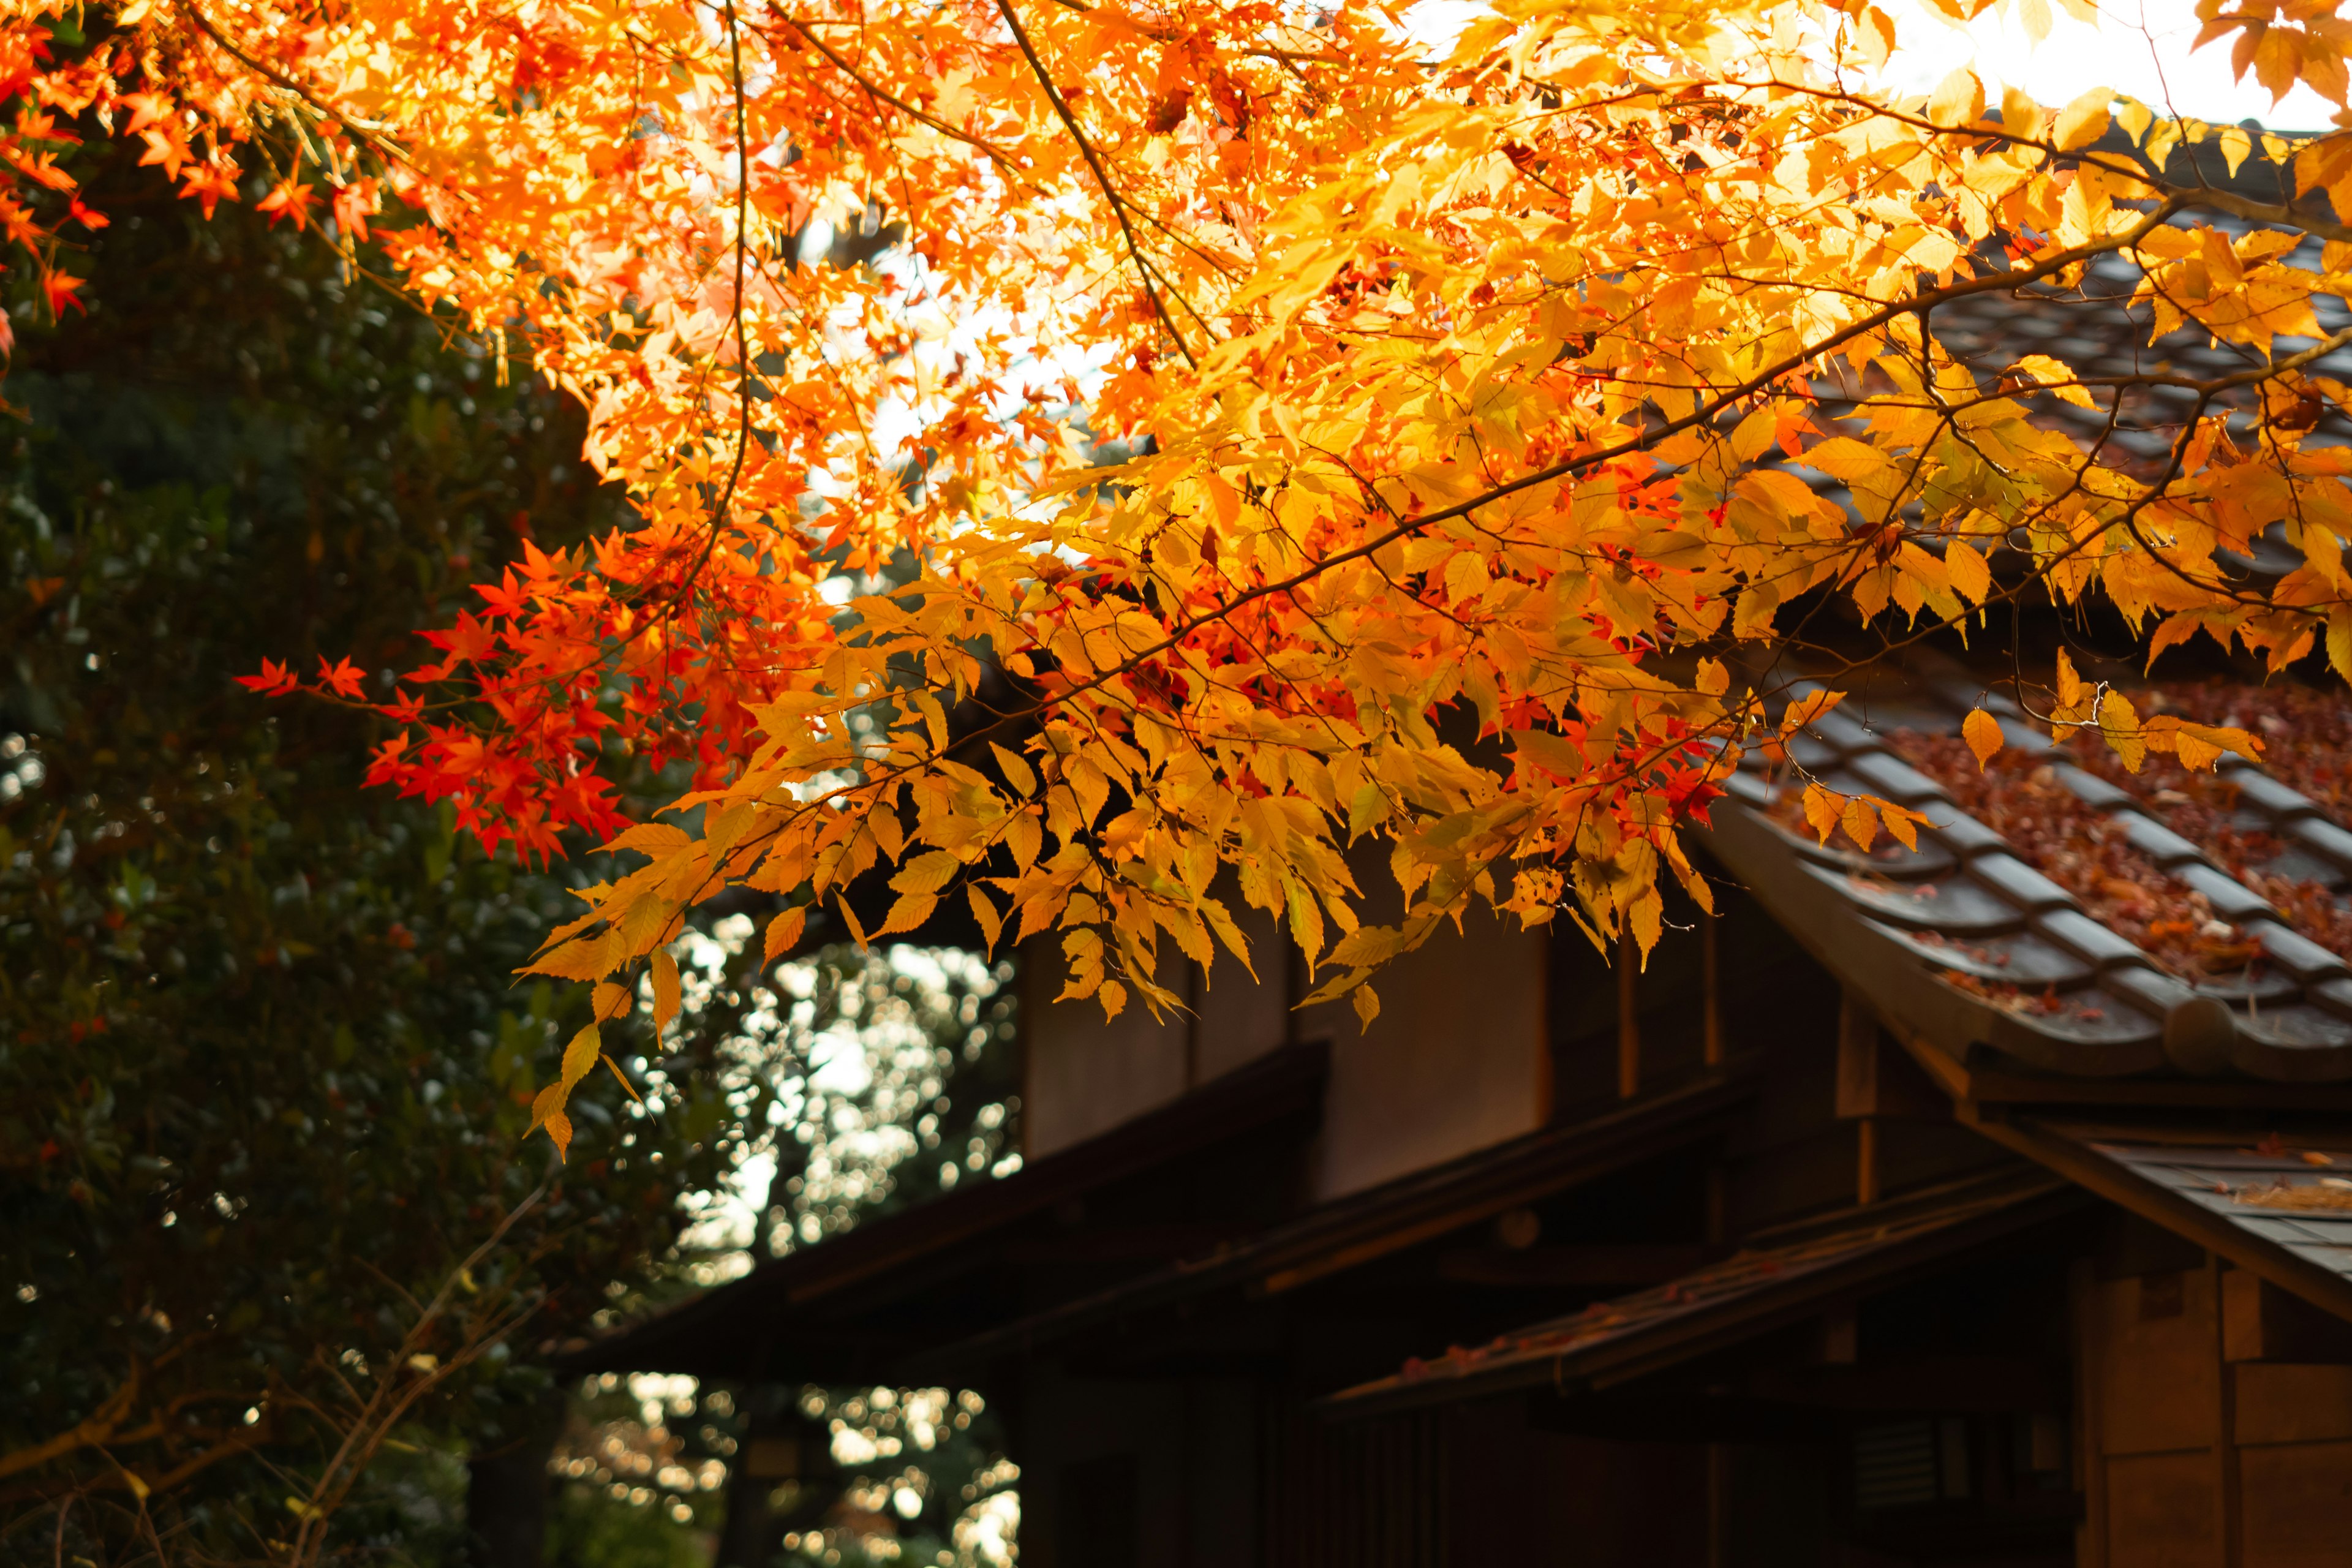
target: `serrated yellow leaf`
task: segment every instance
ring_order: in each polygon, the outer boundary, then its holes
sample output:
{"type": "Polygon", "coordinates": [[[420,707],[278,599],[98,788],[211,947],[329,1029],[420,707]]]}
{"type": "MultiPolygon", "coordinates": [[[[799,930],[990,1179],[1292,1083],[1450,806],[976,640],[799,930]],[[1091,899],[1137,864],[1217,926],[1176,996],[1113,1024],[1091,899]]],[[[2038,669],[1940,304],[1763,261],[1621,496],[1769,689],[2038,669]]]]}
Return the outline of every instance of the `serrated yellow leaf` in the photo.
{"type": "Polygon", "coordinates": [[[935,850],[910,859],[890,880],[892,889],[904,894],[934,894],[947,886],[961,868],[962,863],[957,856],[945,850],[935,850]]]}
{"type": "Polygon", "coordinates": [[[2082,702],[2084,695],[2083,684],[2065,648],[2062,647],[2056,651],[2055,663],[2057,700],[2063,710],[2074,710],[2082,702]]]}
{"type": "Polygon", "coordinates": [[[1846,805],[1846,797],[1816,783],[1810,783],[1802,794],[1801,804],[1804,816],[1822,844],[1826,845],[1831,836],[1837,828],[1846,805]]]}
{"type": "Polygon", "coordinates": [[[1948,542],[1944,557],[1948,578],[1954,590],[1970,604],[1982,604],[1992,586],[1990,571],[1983,554],[1961,541],[1955,539],[1948,542]]]}
{"type": "Polygon", "coordinates": [[[2120,691],[2110,687],[2100,699],[2098,714],[2104,739],[2129,771],[2136,773],[2140,771],[2148,749],[2135,707],[2120,691]]]}
{"type": "Polygon", "coordinates": [[[2105,133],[2111,120],[2109,106],[2114,97],[2112,89],[2101,87],[2089,89],[2077,96],[2059,113],[2053,130],[2052,141],[2062,150],[2072,151],[2087,145],[2105,133]]]}
{"type": "Polygon", "coordinates": [[[1840,818],[1841,823],[1848,836],[1864,852],[1868,851],[1874,840],[1878,827],[1879,818],[1871,800],[1861,795],[1848,798],[1840,818]]]}
{"type": "Polygon", "coordinates": [[[936,894],[924,892],[904,894],[895,901],[883,924],[872,935],[877,937],[914,931],[929,919],[938,905],[939,900],[936,894]]]}
{"type": "Polygon", "coordinates": [[[1373,986],[1368,983],[1359,985],[1351,994],[1351,1005],[1360,1023],[1360,1028],[1366,1031],[1380,1013],[1380,1002],[1373,986]]]}
{"type": "Polygon", "coordinates": [[[1780,726],[1780,734],[1785,738],[1811,724],[1843,700],[1845,693],[1825,689],[1815,689],[1791,699],[1783,711],[1780,726]]]}
{"type": "Polygon", "coordinates": [[[1034,796],[1038,786],[1035,775],[1026,761],[1019,753],[992,741],[990,748],[1005,780],[1016,795],[1024,799],[1034,796]]]}
{"type": "Polygon", "coordinates": [[[1962,737],[1978,762],[1980,773],[2005,744],[2005,736],[1999,722],[1990,713],[1980,708],[1970,711],[1962,722],[1962,737]]]}
{"type": "Polygon", "coordinates": [[[1885,453],[1864,442],[1846,437],[1834,437],[1817,443],[1804,451],[1801,460],[1843,482],[1851,483],[1868,478],[1885,467],[1888,460],[1885,453]]]}
{"type": "Polygon", "coordinates": [[[2243,128],[2232,125],[2222,129],[2218,139],[2222,151],[2227,170],[2231,177],[2235,177],[2240,168],[2251,154],[2253,144],[2251,135],[2243,128]]]}
{"type": "Polygon", "coordinates": [[[1975,72],[1960,66],[1947,75],[1930,97],[1928,117],[1938,125],[1956,126],[1970,124],[1983,118],[1986,102],[1984,87],[1975,72]]]}
{"type": "Polygon", "coordinates": [[[981,927],[986,948],[992,952],[998,942],[1003,926],[1003,915],[977,884],[966,884],[967,901],[981,927]]]}
{"type": "Polygon", "coordinates": [[[596,1025],[591,1024],[578,1032],[565,1048],[562,1060],[561,1082],[566,1093],[592,1070],[602,1050],[600,1031],[596,1025]]]}
{"type": "Polygon", "coordinates": [[[681,981],[676,959],[667,949],[656,949],[650,959],[656,1034],[657,1037],[677,1015],[681,1005],[681,981]]]}
{"type": "Polygon", "coordinates": [[[805,906],[792,908],[781,912],[769,922],[765,934],[764,948],[764,962],[773,963],[793,949],[799,942],[805,926],[806,910],[805,906]]]}

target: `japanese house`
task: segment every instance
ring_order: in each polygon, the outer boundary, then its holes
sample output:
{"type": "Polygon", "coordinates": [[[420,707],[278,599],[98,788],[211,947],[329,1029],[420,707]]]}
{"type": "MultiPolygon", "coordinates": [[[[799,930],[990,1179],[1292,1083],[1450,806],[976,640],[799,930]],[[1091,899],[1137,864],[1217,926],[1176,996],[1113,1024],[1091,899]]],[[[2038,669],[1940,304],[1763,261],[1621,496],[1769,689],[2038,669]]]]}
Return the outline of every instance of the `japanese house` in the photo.
{"type": "MultiPolygon", "coordinates": [[[[1264,984],[1171,976],[1194,1009],[1171,1023],[1024,999],[1024,1166],[811,1247],[575,1353],[579,1368],[679,1372],[740,1384],[967,1385],[1004,1412],[1022,1480],[1025,1568],[1465,1568],[1539,1563],[1712,1568],[1937,1563],[2098,1568],[2308,1568],[2352,1563],[2352,834],[2347,705],[2230,668],[2141,699],[2266,734],[2266,761],[2188,776],[2160,758],[2128,774],[1987,695],[2011,649],[2097,637],[2047,613],[1979,641],[1974,665],[1919,657],[1728,780],[1698,846],[1720,912],[1678,907],[1648,967],[1606,963],[1564,920],[1549,933],[1477,922],[1402,960],[1367,1033],[1345,1009],[1294,1010],[1306,981],[1270,922],[1254,932],[1264,984]],[[1805,779],[1911,805],[1928,820],[1915,846],[1813,833],[1797,805],[1805,779]],[[1983,774],[1957,738],[1963,713],[1990,700],[2009,744],[1983,774]]],[[[2109,291],[2103,312],[1990,299],[1940,330],[1964,349],[2103,329],[2139,339],[2109,291]]],[[[751,1445],[751,1483],[792,1469],[792,1440],[751,1445]]]]}

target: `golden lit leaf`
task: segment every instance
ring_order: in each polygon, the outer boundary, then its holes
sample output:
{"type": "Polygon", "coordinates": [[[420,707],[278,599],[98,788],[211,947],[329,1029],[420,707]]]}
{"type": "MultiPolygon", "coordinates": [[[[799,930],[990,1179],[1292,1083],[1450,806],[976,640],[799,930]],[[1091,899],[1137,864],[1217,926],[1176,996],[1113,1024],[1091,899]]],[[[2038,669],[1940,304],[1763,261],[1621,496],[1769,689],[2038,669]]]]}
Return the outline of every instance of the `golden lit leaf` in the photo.
{"type": "Polygon", "coordinates": [[[2074,151],[2087,145],[2105,133],[2110,122],[2109,106],[2114,97],[2112,90],[2105,88],[2094,88],[2080,94],[2058,113],[2051,138],[2062,151],[2074,151]]]}
{"type": "Polygon", "coordinates": [[[656,1036],[659,1036],[677,1016],[681,1004],[681,981],[677,961],[667,949],[656,949],[651,956],[650,963],[656,1036]]]}
{"type": "Polygon", "coordinates": [[[1810,725],[1842,702],[1845,693],[1817,689],[1792,699],[1784,710],[1780,727],[1780,736],[1787,737],[1810,725]]]}
{"type": "Polygon", "coordinates": [[[807,910],[805,906],[795,906],[776,915],[767,925],[764,942],[764,961],[772,963],[789,952],[799,942],[804,929],[807,910]]]}
{"type": "Polygon", "coordinates": [[[950,852],[940,850],[927,853],[908,861],[891,879],[890,885],[895,891],[909,894],[934,894],[948,885],[961,868],[961,861],[950,852]]]}
{"type": "Polygon", "coordinates": [[[2000,722],[1989,712],[1980,708],[1970,710],[1962,722],[1962,736],[1982,772],[1991,758],[2000,751],[2006,742],[2000,722]]]}
{"type": "Polygon", "coordinates": [[[877,937],[914,931],[929,918],[939,902],[938,895],[926,892],[907,893],[896,900],[887,914],[884,924],[872,934],[877,937]]]}
{"type": "Polygon", "coordinates": [[[586,1076],[601,1053],[601,1037],[597,1025],[591,1024],[578,1032],[565,1048],[562,1060],[561,1081],[566,1092],[586,1076]]]}
{"type": "Polygon", "coordinates": [[[1843,482],[1851,483],[1864,479],[1879,472],[1888,462],[1887,454],[1876,447],[1851,437],[1834,437],[1817,443],[1803,453],[1802,461],[1843,482]]]}
{"type": "Polygon", "coordinates": [[[1840,820],[1848,837],[1864,851],[1867,852],[1874,841],[1878,829],[1879,818],[1872,801],[1865,797],[1856,796],[1848,798],[1840,820]]]}
{"type": "Polygon", "coordinates": [[[1837,829],[1847,803],[1846,797],[1816,783],[1808,784],[1802,796],[1801,806],[1805,816],[1823,845],[1827,844],[1832,834],[1837,829]]]}
{"type": "Polygon", "coordinates": [[[2137,773],[2143,764],[2148,749],[2136,709],[2120,691],[2110,688],[2100,700],[2098,715],[2104,739],[2130,772],[2137,773]]]}
{"type": "Polygon", "coordinates": [[[1019,753],[992,741],[990,749],[1009,785],[1017,795],[1025,798],[1035,795],[1037,787],[1036,776],[1027,763],[1019,753]]]}

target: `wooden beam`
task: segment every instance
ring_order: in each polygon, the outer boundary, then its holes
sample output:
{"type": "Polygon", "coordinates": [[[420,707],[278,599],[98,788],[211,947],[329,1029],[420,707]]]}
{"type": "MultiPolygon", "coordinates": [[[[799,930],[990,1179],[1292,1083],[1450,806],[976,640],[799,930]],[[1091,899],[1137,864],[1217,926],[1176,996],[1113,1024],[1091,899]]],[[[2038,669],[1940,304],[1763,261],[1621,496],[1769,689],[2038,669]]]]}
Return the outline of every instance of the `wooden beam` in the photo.
{"type": "Polygon", "coordinates": [[[2076,1568],[2107,1568],[2108,1550],[2105,1450],[2103,1416],[2105,1394],[2101,1359],[2105,1352],[2096,1291],[2097,1283],[2093,1261],[2081,1258],[2069,1266],[2068,1285],[2074,1378],[2074,1452],[2076,1488],[2084,1500],[2084,1514],[2076,1534],[2076,1568]]]}
{"type": "Polygon", "coordinates": [[[2217,1253],[2208,1252],[2206,1268],[2212,1323],[2216,1400],[2214,1461],[2219,1538],[2219,1568],[2240,1568],[2242,1557],[2241,1470],[2236,1443],[2236,1370],[2229,1362],[2223,1289],[2224,1272],[2223,1260],[2217,1253]]]}
{"type": "Polygon", "coordinates": [[[1702,941],[1703,1034],[1704,1064],[1710,1069],[1720,1066],[1725,1058],[1726,1047],[1722,1016],[1719,959],[1719,917],[1702,915],[1699,922],[1702,941]]]}
{"type": "Polygon", "coordinates": [[[1878,1016],[1868,1001],[1850,986],[1842,991],[1837,1034],[1836,1115],[1843,1119],[1866,1119],[1878,1113],[1880,1108],[1880,1028],[1878,1016]]]}

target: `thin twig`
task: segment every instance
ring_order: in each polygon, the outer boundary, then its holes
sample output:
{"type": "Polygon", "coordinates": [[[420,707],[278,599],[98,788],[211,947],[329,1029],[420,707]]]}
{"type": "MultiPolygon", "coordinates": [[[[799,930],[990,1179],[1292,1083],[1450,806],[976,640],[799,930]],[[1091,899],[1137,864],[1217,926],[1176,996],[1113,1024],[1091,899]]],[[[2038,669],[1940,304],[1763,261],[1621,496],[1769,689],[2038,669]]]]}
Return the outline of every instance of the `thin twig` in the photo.
{"type": "Polygon", "coordinates": [[[1153,271],[1144,257],[1128,215],[1125,201],[1112,183],[1099,157],[1076,123],[1073,114],[1033,45],[1010,0],[996,0],[997,6],[1048,100],[1074,141],[1108,200],[1156,316],[1189,367],[1198,369],[1197,361],[1155,286],[1153,271]]]}

